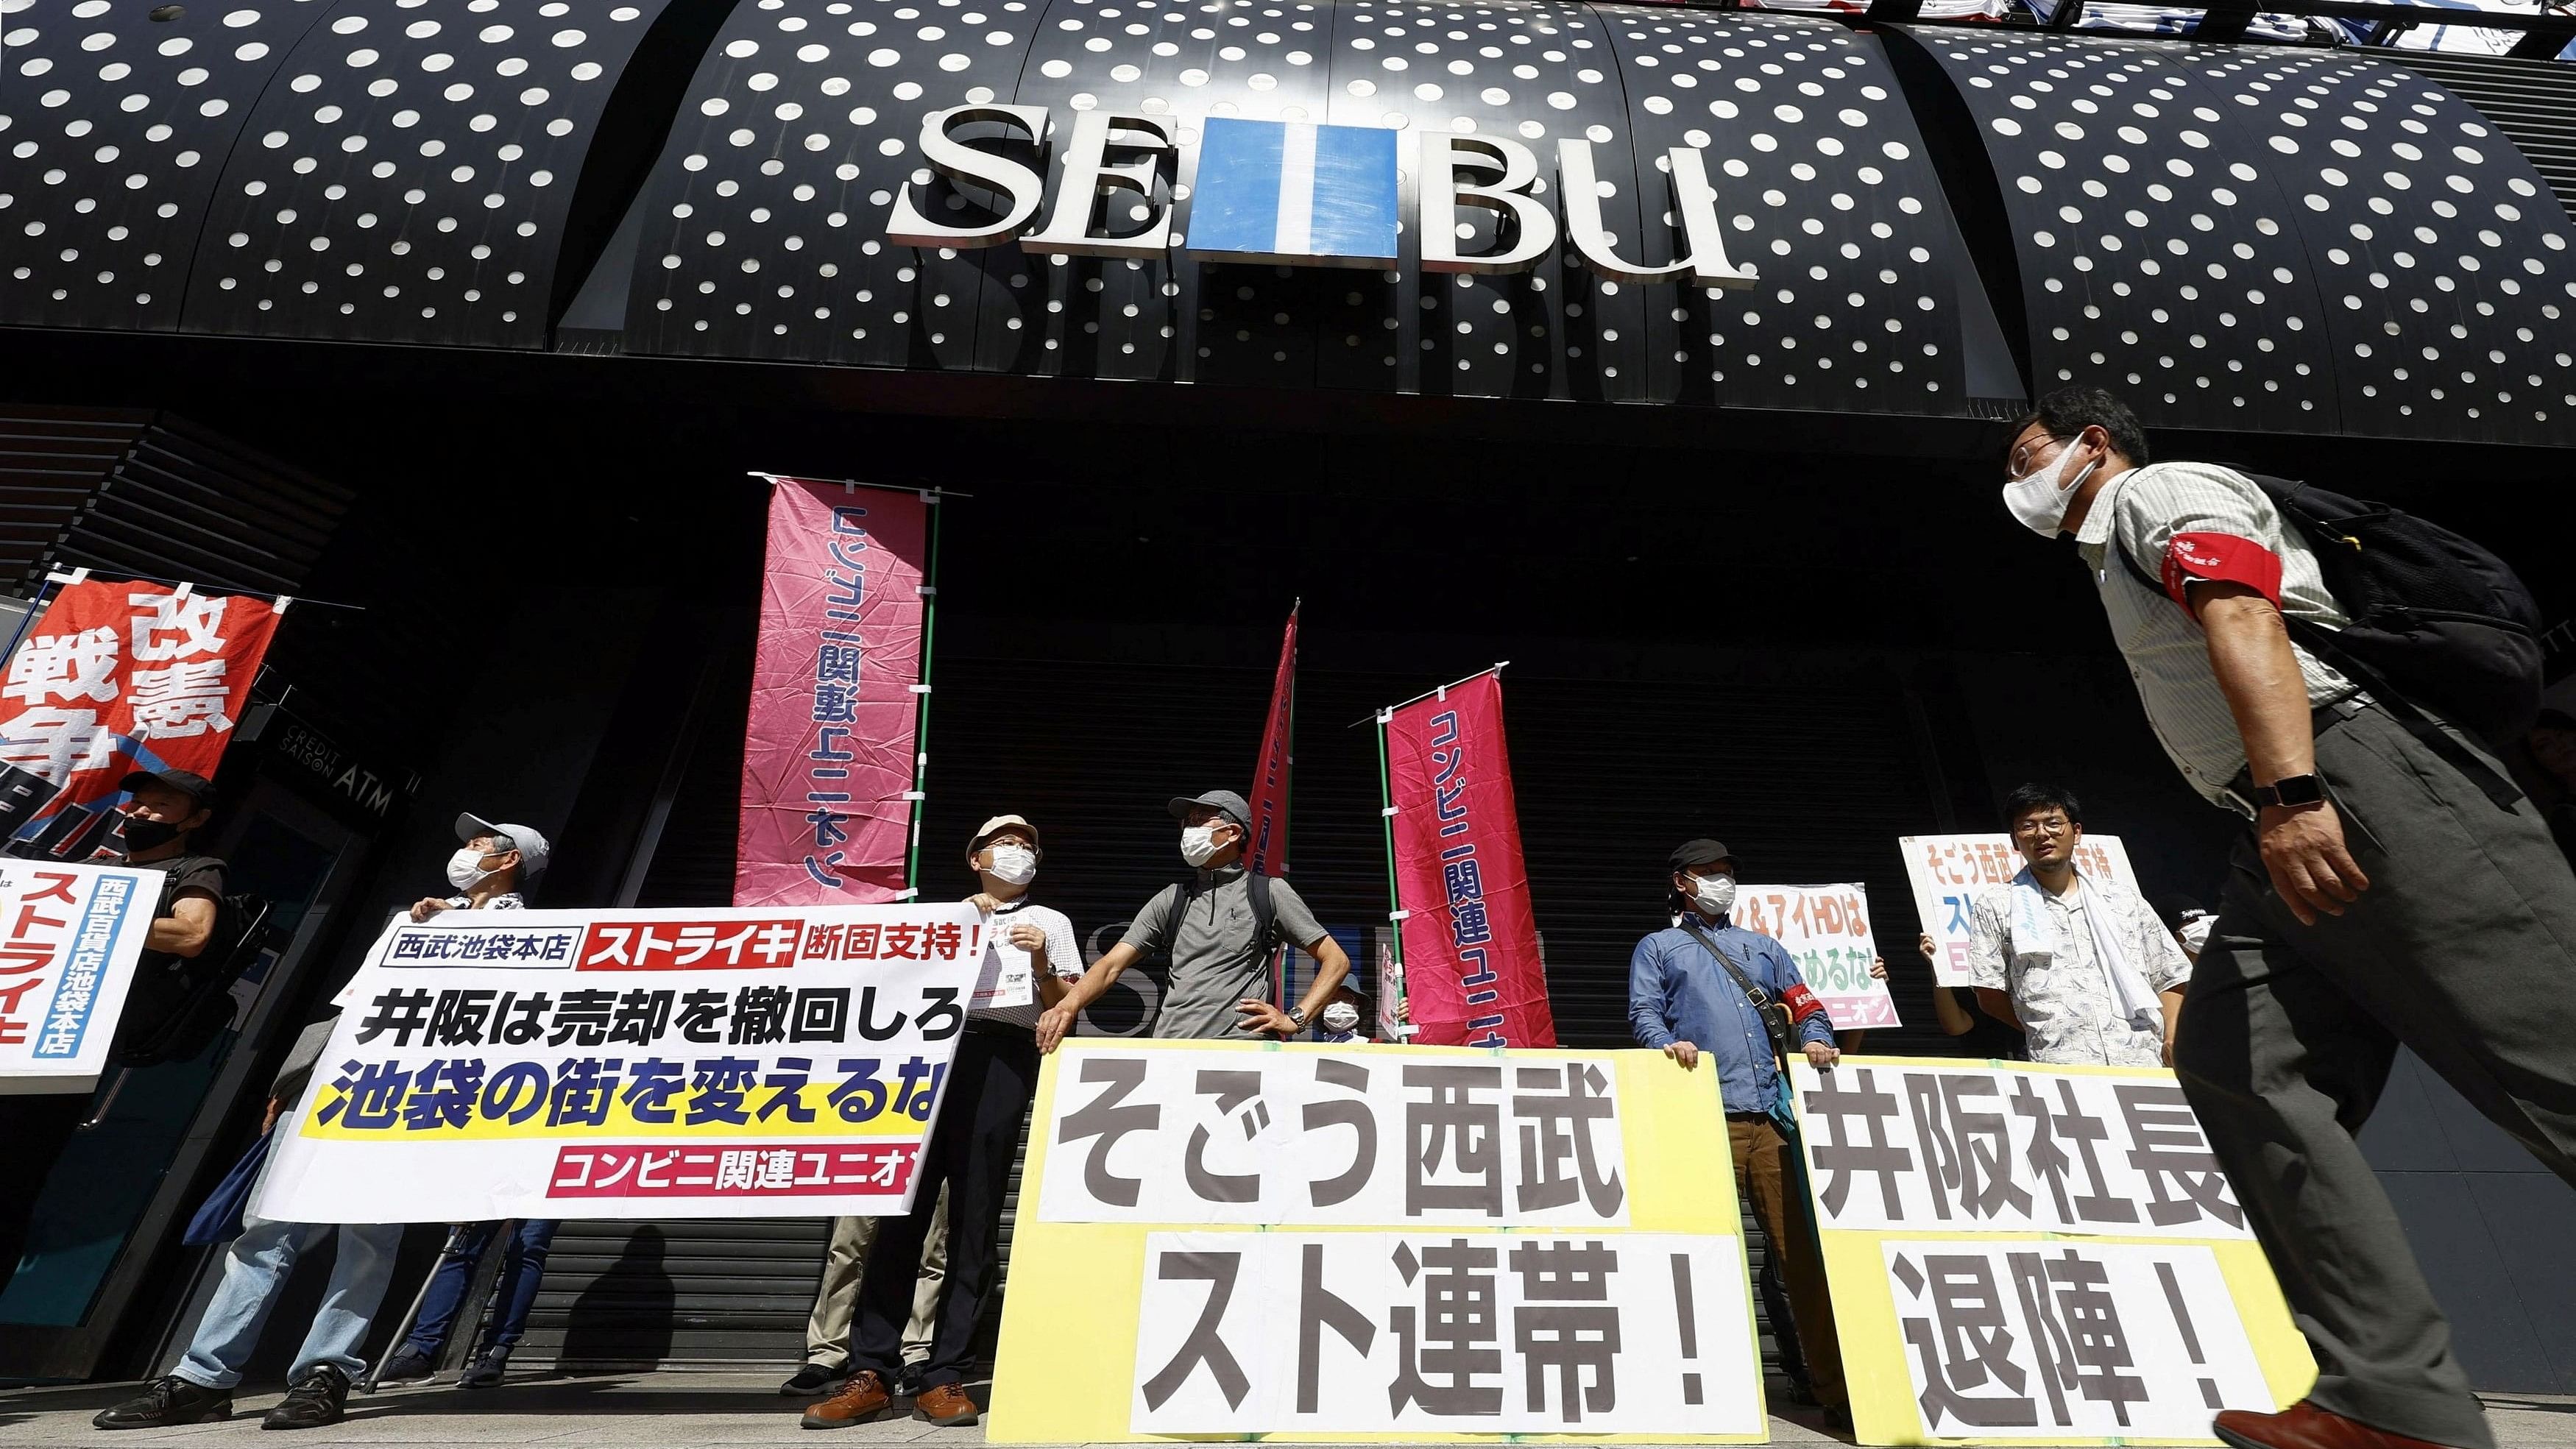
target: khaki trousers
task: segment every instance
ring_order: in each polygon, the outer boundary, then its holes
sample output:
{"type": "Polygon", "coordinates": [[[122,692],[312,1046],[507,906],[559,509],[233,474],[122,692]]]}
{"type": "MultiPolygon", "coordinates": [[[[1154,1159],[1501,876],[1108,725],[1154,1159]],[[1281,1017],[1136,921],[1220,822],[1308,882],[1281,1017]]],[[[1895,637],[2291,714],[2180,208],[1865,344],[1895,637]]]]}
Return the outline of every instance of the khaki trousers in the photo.
{"type": "Polygon", "coordinates": [[[1795,1320],[1794,1333],[1805,1359],[1809,1380],[1821,1405],[1829,1408],[1847,1407],[1848,1401],[1832,1308],[1805,1197],[1790,1157],[1792,1149],[1777,1128],[1767,1118],[1728,1117],[1735,1181],[1750,1201],[1771,1253],[1777,1256],[1795,1320]]]}
{"type": "MultiPolygon", "coordinates": [[[[847,1361],[856,1300],[868,1253],[883,1219],[872,1216],[835,1218],[818,1294],[809,1320],[805,1363],[838,1365],[847,1361]]],[[[903,1334],[903,1356],[907,1364],[917,1364],[929,1356],[946,1272],[947,1244],[947,1191],[943,1184],[931,1230],[926,1238],[912,1301],[912,1311],[903,1334]]]]}

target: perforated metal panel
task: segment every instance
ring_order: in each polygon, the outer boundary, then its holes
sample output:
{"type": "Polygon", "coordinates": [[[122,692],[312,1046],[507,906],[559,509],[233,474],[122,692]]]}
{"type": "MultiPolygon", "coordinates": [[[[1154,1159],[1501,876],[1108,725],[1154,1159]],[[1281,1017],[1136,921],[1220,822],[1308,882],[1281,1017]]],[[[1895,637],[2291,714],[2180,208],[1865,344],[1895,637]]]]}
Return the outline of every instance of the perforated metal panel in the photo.
{"type": "Polygon", "coordinates": [[[0,323],[144,329],[176,328],[191,258],[221,166],[284,56],[327,7],[326,0],[195,0],[186,4],[111,3],[107,0],[0,0],[0,242],[0,323]]]}
{"type": "Polygon", "coordinates": [[[2083,38],[1914,32],[1961,91],[2000,180],[2017,249],[2036,386],[2088,379],[2123,388],[2151,424],[2558,444],[2576,441],[2576,325],[2567,314],[2576,289],[2569,222],[2527,159],[2468,105],[2396,64],[2370,57],[2083,38]]]}
{"type": "Polygon", "coordinates": [[[183,321],[190,330],[516,347],[544,346],[551,282],[578,171],[615,78],[665,0],[546,0],[534,5],[493,0],[341,0],[296,49],[244,129],[211,206],[183,321]]]}

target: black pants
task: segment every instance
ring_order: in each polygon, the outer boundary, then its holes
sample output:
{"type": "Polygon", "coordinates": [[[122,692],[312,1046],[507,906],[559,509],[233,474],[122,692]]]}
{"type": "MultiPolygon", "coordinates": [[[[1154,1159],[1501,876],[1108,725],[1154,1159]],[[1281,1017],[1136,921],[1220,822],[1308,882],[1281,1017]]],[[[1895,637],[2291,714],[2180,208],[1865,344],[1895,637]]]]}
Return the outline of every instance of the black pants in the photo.
{"type": "Polygon", "coordinates": [[[2218,919],[2185,998],[2176,1041],[2176,1066],[2195,1110],[2268,1255],[2321,1371],[2310,1398],[2323,1407],[2406,1437],[2477,1449],[2493,1443],[2482,1410],[2450,1348],[2450,1334],[2388,1198],[2353,1137],[2374,1108],[2401,1042],[2552,1170],[2576,1183],[2576,880],[2531,801],[2504,810],[2382,709],[2319,713],[2314,757],[2341,813],[2347,847],[2372,884],[2344,913],[2302,926],[2272,888],[2250,833],[2236,845],[2218,919]]]}
{"type": "Polygon", "coordinates": [[[93,1093],[0,1094],[0,1141],[8,1151],[8,1171],[0,1177],[0,1291],[6,1290],[26,1249],[34,1211],[55,1166],[81,1124],[90,1117],[93,1093]]]}
{"type": "Polygon", "coordinates": [[[869,1254],[859,1290],[851,1341],[850,1368],[875,1370],[891,1381],[902,1367],[902,1340],[925,1239],[937,1209],[940,1183],[948,1184],[948,1264],[929,1357],[919,1367],[924,1384],[963,1384],[978,1320],[998,1280],[999,1223],[1024,1117],[1034,1094],[1040,1060],[1033,1038],[1024,1032],[976,1028],[962,1033],[937,1124],[925,1151],[912,1213],[885,1221],[869,1254]]]}

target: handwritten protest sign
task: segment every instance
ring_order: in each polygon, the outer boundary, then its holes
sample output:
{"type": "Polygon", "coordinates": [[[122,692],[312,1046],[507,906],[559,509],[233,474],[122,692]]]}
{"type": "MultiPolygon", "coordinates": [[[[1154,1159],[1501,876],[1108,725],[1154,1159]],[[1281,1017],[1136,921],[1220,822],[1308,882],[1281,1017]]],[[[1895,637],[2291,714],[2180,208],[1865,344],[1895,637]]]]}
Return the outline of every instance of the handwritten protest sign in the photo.
{"type": "Polygon", "coordinates": [[[1778,939],[1798,965],[1804,981],[1825,1005],[1832,1025],[1838,1030],[1898,1026],[1899,1018],[1885,981],[1872,977],[1871,964],[1881,953],[1870,924],[1865,889],[1859,883],[1816,886],[1739,885],[1731,918],[1734,924],[1778,939]]]}
{"type": "MultiPolygon", "coordinates": [[[[1971,930],[1968,916],[1977,896],[1989,887],[2008,883],[2026,864],[2008,834],[1992,834],[1901,837],[1899,842],[1922,927],[1935,941],[1934,972],[1942,986],[1971,986],[1967,964],[1971,930]]],[[[2141,895],[2126,852],[2117,836],[2087,834],[2076,851],[2079,870],[2113,880],[2141,895]]]]}

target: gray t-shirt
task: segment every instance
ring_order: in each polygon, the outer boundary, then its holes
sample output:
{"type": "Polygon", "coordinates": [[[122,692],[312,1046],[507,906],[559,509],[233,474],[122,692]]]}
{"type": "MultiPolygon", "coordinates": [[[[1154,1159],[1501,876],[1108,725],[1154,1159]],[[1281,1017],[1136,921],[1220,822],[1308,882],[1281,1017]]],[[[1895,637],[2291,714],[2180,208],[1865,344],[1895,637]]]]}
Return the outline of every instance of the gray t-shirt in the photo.
{"type": "MultiPolygon", "coordinates": [[[[1240,866],[1199,874],[1198,886],[1183,903],[1181,885],[1168,886],[1141,911],[1121,942],[1146,953],[1168,948],[1173,967],[1152,1035],[1164,1039],[1250,1039],[1239,1027],[1238,1002],[1246,998],[1270,999],[1272,983],[1270,942],[1258,940],[1247,874],[1240,866]]],[[[1327,934],[1301,898],[1284,879],[1272,878],[1268,885],[1278,937],[1299,946],[1309,945],[1327,934]]]]}

